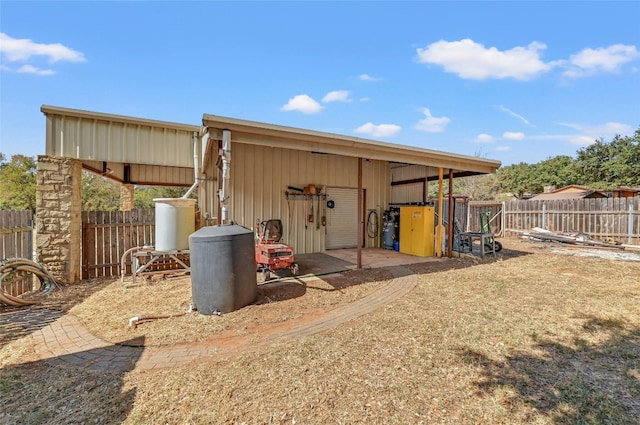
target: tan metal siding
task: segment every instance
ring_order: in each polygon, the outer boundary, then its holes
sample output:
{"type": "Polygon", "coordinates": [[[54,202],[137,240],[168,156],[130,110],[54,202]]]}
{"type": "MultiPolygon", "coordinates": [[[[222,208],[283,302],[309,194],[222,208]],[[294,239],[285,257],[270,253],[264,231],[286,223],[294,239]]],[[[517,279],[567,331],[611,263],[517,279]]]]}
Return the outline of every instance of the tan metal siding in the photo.
{"type": "Polygon", "coordinates": [[[193,144],[191,131],[174,128],[163,128],[131,123],[49,114],[47,118],[47,155],[69,157],[77,159],[183,167],[193,167],[193,144]]]}
{"type": "MultiPolygon", "coordinates": [[[[425,178],[439,174],[436,168],[419,165],[395,165],[391,167],[392,179],[393,182],[398,182],[425,178]]],[[[423,182],[409,184],[397,185],[391,186],[391,203],[397,204],[419,202],[423,202],[423,182]]]]}
{"type": "MultiPolygon", "coordinates": [[[[194,172],[192,168],[144,165],[138,164],[130,164],[130,183],[145,185],[150,184],[162,186],[192,186],[194,179],[194,172]]],[[[107,162],[106,165],[109,170],[109,177],[122,181],[124,180],[124,163],[119,163],[107,162]]],[[[92,161],[82,160],[83,167],[96,173],[101,174],[103,167],[103,161],[92,161]]]]}
{"type": "MultiPolygon", "coordinates": [[[[284,228],[284,241],[292,245],[298,253],[318,252],[324,250],[326,229],[322,226],[317,230],[314,222],[305,229],[304,210],[305,201],[301,198],[287,202],[285,194],[288,185],[301,188],[308,184],[312,183],[319,187],[323,186],[349,188],[357,188],[357,158],[318,154],[308,152],[243,144],[232,142],[230,219],[246,227],[255,228],[256,219],[264,220],[272,218],[281,218],[284,228]]],[[[387,205],[390,193],[390,170],[387,161],[364,161],[363,168],[363,187],[367,189],[367,208],[379,208],[381,212],[387,205]]],[[[367,241],[367,246],[379,246],[379,240],[367,241]]]]}
{"type": "Polygon", "coordinates": [[[411,183],[413,184],[392,186],[391,191],[391,203],[395,204],[399,204],[419,202],[423,202],[423,183],[411,183]]]}

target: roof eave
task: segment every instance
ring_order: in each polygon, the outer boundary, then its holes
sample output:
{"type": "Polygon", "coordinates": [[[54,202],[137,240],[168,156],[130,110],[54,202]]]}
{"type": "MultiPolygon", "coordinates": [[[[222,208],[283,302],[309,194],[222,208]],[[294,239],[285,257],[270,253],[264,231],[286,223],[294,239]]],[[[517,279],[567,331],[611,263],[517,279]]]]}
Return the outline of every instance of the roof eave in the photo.
{"type": "Polygon", "coordinates": [[[502,165],[499,161],[395,144],[349,136],[244,120],[207,114],[203,114],[203,126],[213,129],[222,130],[230,130],[232,134],[232,140],[236,142],[317,152],[390,161],[468,171],[479,173],[493,173],[502,165]]]}

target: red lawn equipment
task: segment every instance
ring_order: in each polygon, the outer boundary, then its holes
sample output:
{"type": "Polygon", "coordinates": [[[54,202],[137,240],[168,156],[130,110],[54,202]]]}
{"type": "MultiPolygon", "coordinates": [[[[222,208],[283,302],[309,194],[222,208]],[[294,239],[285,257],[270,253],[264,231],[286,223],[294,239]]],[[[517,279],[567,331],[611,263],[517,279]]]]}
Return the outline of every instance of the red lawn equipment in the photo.
{"type": "Polygon", "coordinates": [[[278,219],[272,219],[263,222],[257,221],[256,232],[257,230],[257,242],[255,252],[255,257],[258,271],[263,273],[265,281],[270,279],[271,273],[275,273],[276,270],[289,269],[293,275],[299,274],[299,267],[295,262],[293,248],[285,244],[280,242],[282,235],[282,222],[278,219]]]}

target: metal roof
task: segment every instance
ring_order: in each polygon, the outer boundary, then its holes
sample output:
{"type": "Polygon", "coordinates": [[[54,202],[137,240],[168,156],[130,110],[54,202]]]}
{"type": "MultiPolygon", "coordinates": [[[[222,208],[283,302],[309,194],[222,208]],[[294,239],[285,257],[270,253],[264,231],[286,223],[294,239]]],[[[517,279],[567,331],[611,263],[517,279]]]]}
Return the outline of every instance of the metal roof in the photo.
{"type": "Polygon", "coordinates": [[[230,130],[233,143],[234,142],[322,153],[381,160],[392,162],[440,167],[460,171],[459,175],[494,173],[502,165],[499,161],[433,150],[388,143],[349,136],[251,121],[208,114],[203,114],[202,124],[213,133],[213,137],[219,139],[222,135],[214,133],[224,130],[230,130]]]}
{"type": "Polygon", "coordinates": [[[195,131],[199,133],[201,129],[199,126],[179,123],[147,119],[128,116],[111,114],[75,109],[46,105],[41,105],[41,111],[46,115],[56,115],[105,121],[145,126],[156,128],[162,128],[186,131],[191,132],[195,131]]]}
{"type": "Polygon", "coordinates": [[[607,196],[603,194],[594,190],[587,190],[585,191],[574,191],[558,192],[556,191],[548,193],[543,193],[530,198],[528,200],[549,200],[572,199],[601,198],[605,198],[607,196]]]}

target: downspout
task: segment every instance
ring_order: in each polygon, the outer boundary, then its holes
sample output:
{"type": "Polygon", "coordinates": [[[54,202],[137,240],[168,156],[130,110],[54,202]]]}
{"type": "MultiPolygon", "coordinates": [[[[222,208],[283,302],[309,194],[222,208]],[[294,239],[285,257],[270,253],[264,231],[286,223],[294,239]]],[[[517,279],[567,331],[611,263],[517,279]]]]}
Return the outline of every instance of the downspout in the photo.
{"type": "Polygon", "coordinates": [[[226,224],[228,220],[228,210],[227,205],[229,197],[229,186],[231,155],[231,132],[228,130],[223,130],[222,147],[222,187],[219,193],[220,202],[222,206],[221,211],[221,216],[220,224],[226,224]]]}
{"type": "Polygon", "coordinates": [[[181,198],[186,199],[191,195],[191,193],[195,190],[199,183],[199,159],[197,142],[198,142],[198,132],[193,132],[192,136],[194,156],[194,183],[189,189],[181,198]]]}

